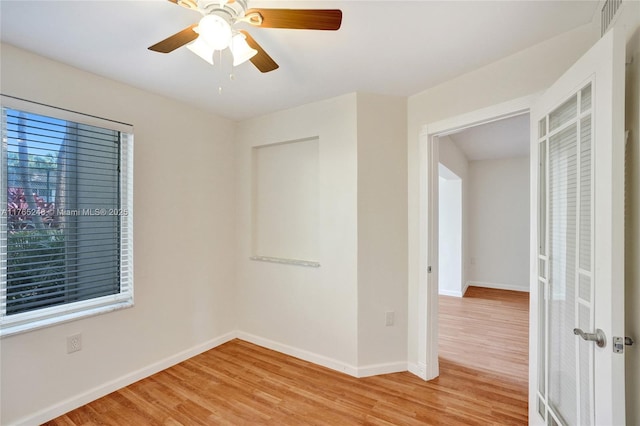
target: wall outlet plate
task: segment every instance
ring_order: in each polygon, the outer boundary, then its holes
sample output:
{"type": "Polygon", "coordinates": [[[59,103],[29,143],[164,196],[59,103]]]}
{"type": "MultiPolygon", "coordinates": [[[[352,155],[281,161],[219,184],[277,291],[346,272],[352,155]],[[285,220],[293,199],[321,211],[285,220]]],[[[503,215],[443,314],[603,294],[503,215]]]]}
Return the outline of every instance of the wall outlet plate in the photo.
{"type": "Polygon", "coordinates": [[[393,311],[389,311],[385,313],[385,326],[393,326],[395,322],[395,312],[393,311]]]}
{"type": "Polygon", "coordinates": [[[80,334],[76,334],[67,337],[67,352],[68,354],[79,351],[82,349],[82,335],[80,334]]]}

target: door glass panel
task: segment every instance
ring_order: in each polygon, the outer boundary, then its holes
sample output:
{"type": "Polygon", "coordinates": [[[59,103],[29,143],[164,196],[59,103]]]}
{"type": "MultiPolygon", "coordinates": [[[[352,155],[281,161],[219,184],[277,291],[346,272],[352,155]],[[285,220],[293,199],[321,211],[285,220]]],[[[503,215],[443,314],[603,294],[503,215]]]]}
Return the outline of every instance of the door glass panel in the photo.
{"type": "MultiPolygon", "coordinates": [[[[579,244],[578,248],[579,256],[578,289],[579,293],[578,308],[578,325],[582,330],[591,331],[595,329],[592,314],[592,275],[587,272],[591,270],[592,237],[592,157],[591,142],[592,138],[591,115],[585,115],[580,121],[579,160],[580,165],[579,214],[579,244]]],[[[585,425],[593,424],[593,405],[592,401],[593,377],[592,357],[593,343],[578,338],[579,392],[579,399],[578,422],[585,425]]],[[[591,102],[591,85],[581,90],[581,109],[589,109],[591,102]]]]}
{"type": "Polygon", "coordinates": [[[591,271],[591,152],[591,116],[586,116],[581,120],[580,133],[580,233],[580,268],[587,271],[591,271]]]}
{"type": "MultiPolygon", "coordinates": [[[[591,364],[590,355],[593,348],[593,343],[579,338],[578,343],[580,371],[579,377],[580,383],[580,405],[579,416],[580,414],[579,424],[584,425],[592,424],[591,411],[590,390],[592,386],[592,381],[593,377],[591,373],[590,362],[591,364]]],[[[589,307],[579,303],[579,327],[583,330],[592,330],[591,310],[589,307]]]]}
{"type": "Polygon", "coordinates": [[[539,138],[544,137],[546,134],[546,117],[542,119],[539,122],[538,128],[539,138]]]}
{"type": "MultiPolygon", "coordinates": [[[[540,255],[546,255],[546,232],[547,234],[546,221],[547,214],[546,207],[546,171],[547,169],[546,140],[545,140],[539,144],[539,178],[538,189],[539,192],[538,196],[539,200],[538,227],[538,251],[540,255]]],[[[539,270],[539,276],[543,276],[544,272],[539,270]]]]}
{"type": "Polygon", "coordinates": [[[543,400],[539,397],[537,399],[537,404],[538,414],[543,418],[541,419],[545,419],[546,413],[546,405],[545,405],[543,400]]]}
{"type": "Polygon", "coordinates": [[[545,283],[541,279],[538,283],[538,293],[539,297],[538,310],[539,325],[538,330],[538,363],[539,367],[538,372],[538,391],[543,397],[545,396],[546,380],[546,364],[545,360],[546,354],[546,311],[545,288],[545,283]]]}
{"type": "Polygon", "coordinates": [[[579,298],[586,302],[591,302],[591,278],[585,275],[581,274],[579,276],[579,298]]]}
{"type": "Polygon", "coordinates": [[[581,95],[581,112],[585,112],[587,110],[591,108],[591,84],[590,84],[583,89],[582,88],[581,95]]]}
{"type": "Polygon", "coordinates": [[[551,292],[549,303],[549,360],[548,364],[549,374],[548,402],[550,407],[564,423],[573,425],[577,424],[576,394],[577,390],[575,337],[572,330],[575,326],[576,268],[576,233],[577,193],[578,188],[577,122],[551,137],[549,143],[549,216],[550,238],[549,244],[551,292]]]}
{"type": "Polygon", "coordinates": [[[563,104],[552,112],[549,116],[549,132],[553,132],[553,131],[569,121],[574,120],[577,116],[577,94],[576,94],[563,104]]]}

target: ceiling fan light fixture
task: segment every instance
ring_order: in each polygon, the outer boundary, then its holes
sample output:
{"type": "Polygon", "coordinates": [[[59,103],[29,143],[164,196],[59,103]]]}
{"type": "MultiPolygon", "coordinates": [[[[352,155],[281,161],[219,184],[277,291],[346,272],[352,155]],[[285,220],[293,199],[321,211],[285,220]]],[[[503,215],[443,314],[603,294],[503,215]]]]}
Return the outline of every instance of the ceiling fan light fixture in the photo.
{"type": "Polygon", "coordinates": [[[213,51],[221,51],[220,58],[224,49],[229,48],[233,57],[233,64],[238,65],[248,60],[262,73],[270,72],[279,68],[278,64],[274,61],[247,31],[237,28],[238,24],[248,24],[256,27],[290,29],[335,31],[340,29],[342,21],[342,11],[338,9],[291,9],[269,8],[247,9],[247,0],[167,0],[190,9],[195,9],[203,15],[199,23],[194,23],[182,30],[149,47],[149,50],[160,53],[169,53],[185,45],[189,45],[189,49],[209,63],[213,65],[213,51]],[[243,35],[235,37],[239,33],[243,35]]]}
{"type": "Polygon", "coordinates": [[[190,50],[204,60],[212,65],[214,64],[213,58],[213,54],[215,49],[208,44],[201,35],[196,40],[185,46],[190,50]]]}
{"type": "Polygon", "coordinates": [[[243,33],[239,33],[233,36],[232,41],[230,47],[233,57],[233,67],[237,66],[245,62],[250,59],[259,52],[255,49],[251,48],[246,41],[246,37],[243,33]]]}
{"type": "Polygon", "coordinates": [[[232,36],[232,32],[230,24],[225,19],[217,15],[213,14],[204,16],[199,22],[198,31],[201,37],[215,50],[222,50],[228,47],[231,41],[232,36]]]}

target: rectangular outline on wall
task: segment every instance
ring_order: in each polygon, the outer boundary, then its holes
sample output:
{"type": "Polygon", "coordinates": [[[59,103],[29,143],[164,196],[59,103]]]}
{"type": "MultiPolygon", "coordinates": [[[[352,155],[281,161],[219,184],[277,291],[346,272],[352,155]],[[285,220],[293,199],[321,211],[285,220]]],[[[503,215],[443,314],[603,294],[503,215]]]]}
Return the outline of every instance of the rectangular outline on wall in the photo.
{"type": "Polygon", "coordinates": [[[320,140],[319,136],[314,136],[292,140],[258,145],[251,147],[251,239],[251,253],[250,260],[282,264],[286,264],[316,268],[320,267],[320,263],[315,260],[289,258],[269,256],[258,255],[256,251],[257,249],[257,190],[257,175],[256,171],[257,163],[256,154],[259,149],[291,144],[315,141],[319,144],[320,140]]]}

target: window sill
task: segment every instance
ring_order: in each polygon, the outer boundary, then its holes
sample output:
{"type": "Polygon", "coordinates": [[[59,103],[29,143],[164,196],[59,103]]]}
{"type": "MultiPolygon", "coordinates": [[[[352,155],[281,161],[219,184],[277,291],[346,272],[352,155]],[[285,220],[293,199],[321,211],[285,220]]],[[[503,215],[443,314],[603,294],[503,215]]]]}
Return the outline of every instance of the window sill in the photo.
{"type": "Polygon", "coordinates": [[[64,305],[3,317],[0,321],[0,338],[3,338],[65,323],[118,310],[134,307],[133,298],[129,297],[123,300],[114,300],[118,296],[104,296],[106,297],[64,305]]]}

